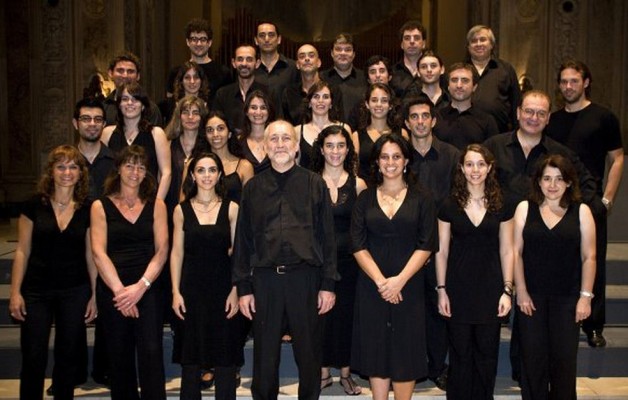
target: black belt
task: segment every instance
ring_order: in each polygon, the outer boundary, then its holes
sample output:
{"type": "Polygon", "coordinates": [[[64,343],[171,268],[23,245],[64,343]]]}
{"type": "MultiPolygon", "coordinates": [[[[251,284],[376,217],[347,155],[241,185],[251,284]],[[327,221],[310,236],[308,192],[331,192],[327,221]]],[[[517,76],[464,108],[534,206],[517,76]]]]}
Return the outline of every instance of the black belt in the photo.
{"type": "Polygon", "coordinates": [[[292,272],[313,268],[312,266],[306,263],[300,263],[302,264],[280,265],[271,267],[261,268],[256,268],[255,271],[258,272],[264,271],[265,272],[270,272],[282,275],[282,274],[286,274],[292,272]]]}

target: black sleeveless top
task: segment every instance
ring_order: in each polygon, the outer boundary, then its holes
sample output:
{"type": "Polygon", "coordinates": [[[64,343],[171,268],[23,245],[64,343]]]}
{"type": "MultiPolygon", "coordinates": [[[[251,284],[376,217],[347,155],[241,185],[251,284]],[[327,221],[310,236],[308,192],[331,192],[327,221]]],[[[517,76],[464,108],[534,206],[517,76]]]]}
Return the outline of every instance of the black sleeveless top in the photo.
{"type": "Polygon", "coordinates": [[[580,204],[571,204],[561,220],[550,230],[541,217],[539,207],[530,201],[527,217],[523,231],[524,246],[523,251],[524,274],[528,292],[532,294],[551,295],[578,295],[580,290],[582,264],[581,257],[581,242],[579,212],[580,204]]]}
{"type": "Polygon", "coordinates": [[[243,185],[239,175],[237,171],[240,163],[241,159],[237,163],[235,171],[223,177],[223,181],[225,188],[225,198],[239,204],[241,198],[243,185]]]}
{"type": "MultiPolygon", "coordinates": [[[[144,148],[148,158],[147,170],[151,173],[156,180],[158,180],[159,166],[157,159],[155,143],[152,133],[152,126],[151,129],[147,131],[140,131],[131,144],[140,146],[140,147],[144,148]]],[[[116,154],[129,145],[126,140],[124,133],[117,127],[113,132],[108,143],[108,147],[116,154]]]]}
{"type": "Polygon", "coordinates": [[[136,222],[132,223],[126,219],[111,200],[106,196],[101,199],[106,216],[107,228],[107,253],[115,267],[120,279],[125,286],[137,282],[142,276],[155,253],[153,225],[154,213],[154,201],[148,201],[144,206],[136,222]]]}

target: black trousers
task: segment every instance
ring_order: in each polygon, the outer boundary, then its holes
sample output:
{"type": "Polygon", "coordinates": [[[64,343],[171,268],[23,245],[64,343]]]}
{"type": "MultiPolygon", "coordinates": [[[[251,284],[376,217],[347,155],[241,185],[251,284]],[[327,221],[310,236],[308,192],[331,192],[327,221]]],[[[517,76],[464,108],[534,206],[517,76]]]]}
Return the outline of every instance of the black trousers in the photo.
{"type": "Polygon", "coordinates": [[[76,378],[85,367],[82,356],[86,350],[80,347],[86,345],[86,329],[84,318],[87,303],[91,295],[91,291],[88,285],[65,290],[51,290],[44,293],[24,293],[27,315],[21,326],[21,338],[22,368],[20,376],[20,398],[34,400],[43,398],[45,372],[47,363],[49,338],[53,321],[55,325],[55,336],[54,349],[55,367],[53,373],[53,379],[55,386],[55,399],[73,399],[75,382],[76,378]]]}
{"type": "Polygon", "coordinates": [[[447,385],[447,399],[454,400],[466,399],[471,400],[493,399],[493,395],[497,371],[500,336],[500,322],[485,324],[471,324],[450,322],[447,324],[449,341],[449,369],[447,385]]]}
{"type": "Polygon", "coordinates": [[[575,309],[577,301],[577,296],[553,296],[531,295],[536,310],[531,317],[524,314],[517,309],[519,321],[519,336],[520,352],[522,363],[521,379],[522,396],[523,400],[546,400],[550,399],[563,400],[576,399],[576,383],[577,355],[579,335],[579,326],[575,321],[575,309]]]}
{"type": "Polygon", "coordinates": [[[582,323],[582,329],[585,333],[589,334],[594,331],[602,332],[605,324],[606,263],[607,245],[607,211],[605,207],[599,209],[592,207],[596,231],[596,272],[593,289],[594,297],[591,303],[591,315],[582,323]]]}
{"type": "Polygon", "coordinates": [[[322,360],[322,318],[318,315],[317,302],[321,280],[319,268],[304,267],[284,274],[277,274],[274,269],[254,269],[253,286],[256,309],[253,321],[254,343],[254,354],[252,395],[255,400],[277,400],[279,385],[279,364],[284,322],[287,322],[292,338],[293,351],[299,374],[299,384],[298,395],[300,400],[315,400],[319,398],[322,360]]]}
{"type": "Polygon", "coordinates": [[[139,399],[137,378],[139,374],[139,384],[141,388],[141,398],[152,400],[166,400],[165,377],[163,358],[163,298],[161,291],[151,289],[146,292],[138,304],[139,318],[127,318],[114,308],[111,291],[103,285],[98,285],[97,298],[99,310],[99,319],[102,317],[108,355],[112,400],[130,400],[139,399]]]}
{"type": "Polygon", "coordinates": [[[435,289],[437,284],[434,257],[431,256],[424,268],[425,272],[425,292],[426,332],[426,340],[428,364],[428,378],[435,379],[441,375],[447,367],[446,362],[448,350],[447,331],[447,321],[439,314],[438,307],[438,294],[435,289]]]}

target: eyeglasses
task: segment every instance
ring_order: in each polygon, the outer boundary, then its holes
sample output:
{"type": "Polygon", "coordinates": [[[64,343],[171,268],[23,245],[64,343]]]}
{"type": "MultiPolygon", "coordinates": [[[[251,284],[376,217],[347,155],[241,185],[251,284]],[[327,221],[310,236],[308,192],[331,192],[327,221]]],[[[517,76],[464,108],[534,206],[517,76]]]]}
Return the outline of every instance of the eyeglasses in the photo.
{"type": "Polygon", "coordinates": [[[94,117],[86,115],[83,115],[78,117],[78,121],[79,121],[83,123],[89,123],[93,121],[93,122],[97,124],[101,124],[105,121],[104,117],[100,116],[96,116],[94,117]]]}
{"type": "Polygon", "coordinates": [[[526,108],[521,110],[524,116],[528,118],[532,118],[535,114],[539,119],[546,119],[549,114],[549,112],[544,110],[537,110],[526,108]]]}
{"type": "Polygon", "coordinates": [[[192,36],[188,38],[189,41],[193,43],[199,43],[204,44],[208,43],[209,39],[208,37],[198,37],[192,36]]]}

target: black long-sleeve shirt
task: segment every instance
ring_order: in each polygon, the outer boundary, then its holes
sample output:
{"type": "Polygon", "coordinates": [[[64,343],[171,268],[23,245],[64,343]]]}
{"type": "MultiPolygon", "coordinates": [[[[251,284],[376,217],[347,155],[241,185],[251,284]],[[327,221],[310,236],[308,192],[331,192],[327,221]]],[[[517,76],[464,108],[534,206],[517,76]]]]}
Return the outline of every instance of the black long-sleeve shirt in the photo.
{"type": "Polygon", "coordinates": [[[330,198],[326,184],[320,176],[296,165],[284,173],[280,173],[271,168],[253,177],[243,189],[235,238],[233,262],[233,278],[239,296],[253,293],[251,277],[254,268],[274,268],[278,266],[304,263],[321,268],[322,279],[321,290],[333,291],[335,282],[338,278],[336,260],[336,244],[334,234],[334,224],[330,198]]]}
{"type": "Polygon", "coordinates": [[[584,201],[590,204],[596,196],[596,183],[593,177],[575,153],[565,146],[547,136],[543,135],[539,144],[532,148],[527,158],[517,137],[516,130],[508,133],[496,135],[486,140],[483,144],[495,155],[497,170],[497,177],[506,198],[516,204],[526,198],[531,188],[531,179],[536,169],[537,163],[549,154],[559,154],[569,159],[575,167],[579,178],[580,190],[584,201]]]}

